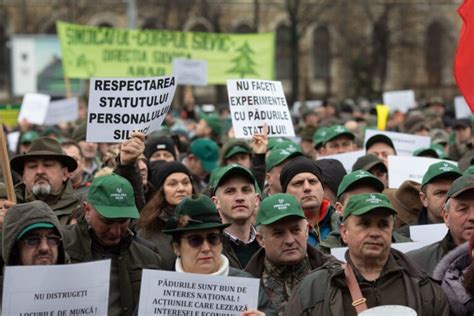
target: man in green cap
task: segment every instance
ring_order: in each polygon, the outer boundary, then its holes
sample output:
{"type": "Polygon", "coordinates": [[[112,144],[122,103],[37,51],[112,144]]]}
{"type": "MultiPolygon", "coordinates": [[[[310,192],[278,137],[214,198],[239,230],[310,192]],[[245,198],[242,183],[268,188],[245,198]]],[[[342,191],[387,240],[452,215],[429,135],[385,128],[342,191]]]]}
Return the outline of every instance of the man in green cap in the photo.
{"type": "Polygon", "coordinates": [[[348,248],[345,256],[347,263],[343,266],[336,262],[330,261],[304,278],[293,292],[288,304],[287,315],[357,315],[362,304],[369,308],[384,305],[401,305],[411,307],[420,315],[449,315],[449,305],[441,287],[405,255],[397,250],[391,248],[391,239],[396,211],[390,203],[387,197],[379,193],[356,194],[350,198],[344,211],[343,223],[341,227],[341,235],[348,248]],[[360,288],[360,295],[352,294],[354,287],[360,288]]]}
{"type": "Polygon", "coordinates": [[[410,237],[409,226],[442,223],[444,222],[442,210],[445,202],[447,193],[454,180],[461,176],[461,173],[459,169],[456,165],[446,162],[438,162],[431,165],[423,176],[419,196],[421,202],[423,206],[419,211],[416,221],[400,228],[398,232],[410,237]]]}
{"type": "Polygon", "coordinates": [[[33,140],[34,140],[40,137],[37,131],[25,131],[20,137],[19,142],[18,153],[22,154],[28,151],[29,148],[33,140]]]}
{"type": "Polygon", "coordinates": [[[299,282],[312,270],[320,267],[327,261],[335,258],[325,255],[307,243],[308,233],[308,224],[303,211],[294,196],[282,193],[278,193],[263,200],[260,206],[256,221],[257,229],[257,239],[262,248],[255,254],[245,268],[247,272],[262,280],[263,286],[267,295],[280,315],[285,313],[286,305],[293,290],[299,282]]]}
{"type": "Polygon", "coordinates": [[[355,135],[343,126],[339,125],[335,125],[330,127],[326,130],[326,133],[319,152],[320,152],[321,156],[325,156],[351,152],[357,150],[355,142],[354,144],[355,135]]]}
{"type": "Polygon", "coordinates": [[[207,114],[201,111],[200,118],[195,128],[195,136],[199,137],[211,139],[219,143],[223,127],[222,124],[222,120],[216,113],[207,114]]]}
{"type": "Polygon", "coordinates": [[[448,232],[442,240],[413,251],[406,253],[431,275],[439,261],[450,251],[464,242],[469,241],[470,235],[474,230],[474,175],[464,175],[454,180],[447,193],[446,197],[446,201],[443,207],[442,214],[445,223],[448,228],[448,232]]]}
{"type": "Polygon", "coordinates": [[[232,224],[224,229],[223,253],[229,258],[231,266],[241,269],[245,267],[252,256],[260,247],[255,237],[256,233],[254,226],[254,221],[260,201],[256,186],[256,181],[250,170],[236,164],[232,164],[221,168],[215,172],[217,172],[213,186],[212,199],[218,211],[223,223],[232,224]]]}
{"type": "Polygon", "coordinates": [[[160,269],[162,265],[160,256],[138,242],[129,227],[131,221],[140,218],[135,202],[134,191],[127,179],[115,174],[111,174],[95,178],[90,186],[87,200],[84,204],[85,219],[80,221],[75,225],[68,226],[63,230],[65,247],[73,263],[86,262],[105,259],[111,259],[112,263],[111,270],[109,305],[109,315],[132,315],[138,304],[142,268],[160,269]]]}
{"type": "Polygon", "coordinates": [[[204,138],[196,138],[190,145],[187,154],[182,163],[191,171],[194,188],[197,194],[198,193],[202,192],[206,187],[208,183],[208,178],[212,170],[218,167],[219,149],[217,143],[210,139],[204,138]]]}
{"type": "Polygon", "coordinates": [[[296,157],[304,155],[298,150],[292,151],[285,149],[278,148],[271,151],[266,158],[266,182],[267,186],[264,192],[264,196],[270,196],[277,193],[281,193],[282,191],[281,185],[279,180],[281,171],[284,167],[291,159],[296,157]]]}

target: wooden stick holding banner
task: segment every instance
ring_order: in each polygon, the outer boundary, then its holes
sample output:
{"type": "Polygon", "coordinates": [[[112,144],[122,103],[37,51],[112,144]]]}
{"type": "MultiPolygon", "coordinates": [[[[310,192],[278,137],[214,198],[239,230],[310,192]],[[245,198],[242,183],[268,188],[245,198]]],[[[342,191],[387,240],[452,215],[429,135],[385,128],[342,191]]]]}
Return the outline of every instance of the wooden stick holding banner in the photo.
{"type": "Polygon", "coordinates": [[[7,198],[10,201],[16,203],[16,196],[14,190],[13,181],[10,167],[5,134],[3,130],[3,126],[0,125],[0,162],[3,172],[4,179],[5,183],[7,198]]]}
{"type": "Polygon", "coordinates": [[[71,87],[71,83],[69,77],[65,76],[64,75],[64,79],[66,91],[66,98],[71,98],[72,96],[71,87]]]}

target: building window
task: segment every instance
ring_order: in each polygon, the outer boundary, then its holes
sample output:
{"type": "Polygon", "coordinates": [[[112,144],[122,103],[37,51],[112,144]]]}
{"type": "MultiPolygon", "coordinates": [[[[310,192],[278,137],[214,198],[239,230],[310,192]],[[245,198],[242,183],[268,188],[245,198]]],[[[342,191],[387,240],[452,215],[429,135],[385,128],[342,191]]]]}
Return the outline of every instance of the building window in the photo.
{"type": "Polygon", "coordinates": [[[243,34],[248,33],[252,33],[255,31],[252,28],[252,27],[245,23],[240,23],[242,24],[238,24],[233,30],[234,33],[239,33],[243,34]]]}
{"type": "Polygon", "coordinates": [[[290,28],[284,25],[280,25],[277,29],[276,42],[276,76],[278,80],[285,80],[290,79],[291,75],[291,39],[290,28]]]}
{"type": "Polygon", "coordinates": [[[313,57],[314,67],[314,79],[327,79],[330,75],[330,39],[328,27],[321,26],[314,30],[313,41],[313,49],[314,53],[313,57]]]}
{"type": "Polygon", "coordinates": [[[443,62],[446,56],[443,52],[443,44],[446,40],[446,36],[444,26],[439,22],[434,22],[429,25],[427,30],[426,37],[425,54],[426,60],[426,69],[429,86],[437,86],[441,85],[442,80],[443,62]]]}

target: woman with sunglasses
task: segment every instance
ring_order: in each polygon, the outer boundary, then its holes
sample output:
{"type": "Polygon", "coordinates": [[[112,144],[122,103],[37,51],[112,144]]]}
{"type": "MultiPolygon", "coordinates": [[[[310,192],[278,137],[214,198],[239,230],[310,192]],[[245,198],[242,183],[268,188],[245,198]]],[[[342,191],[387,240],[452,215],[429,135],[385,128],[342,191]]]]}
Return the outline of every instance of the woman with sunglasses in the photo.
{"type": "MultiPolygon", "coordinates": [[[[231,223],[222,224],[215,206],[211,199],[206,196],[202,195],[198,197],[189,197],[180,202],[176,209],[176,217],[167,223],[166,228],[163,232],[172,236],[172,246],[177,258],[175,264],[175,271],[183,273],[192,273],[212,275],[244,277],[252,277],[251,275],[243,271],[229,267],[229,260],[222,253],[222,232],[224,228],[228,227],[231,223]]],[[[276,315],[262,287],[259,289],[258,310],[249,310],[241,315],[276,315]]]]}
{"type": "Polygon", "coordinates": [[[164,268],[172,271],[176,257],[171,246],[171,238],[162,232],[165,226],[167,221],[175,215],[175,207],[186,197],[191,196],[194,192],[194,188],[191,179],[191,174],[188,168],[182,163],[175,161],[169,162],[157,161],[150,164],[151,174],[151,180],[157,191],[154,195],[141,211],[140,218],[138,222],[138,235],[146,240],[152,242],[163,259],[164,268]]]}

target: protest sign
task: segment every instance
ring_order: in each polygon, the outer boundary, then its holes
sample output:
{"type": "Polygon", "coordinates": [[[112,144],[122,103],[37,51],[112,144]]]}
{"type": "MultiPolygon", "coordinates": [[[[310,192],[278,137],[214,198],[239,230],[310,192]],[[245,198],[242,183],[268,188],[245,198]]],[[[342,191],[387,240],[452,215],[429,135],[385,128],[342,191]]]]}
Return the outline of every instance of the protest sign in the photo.
{"type": "Polygon", "coordinates": [[[184,315],[193,316],[216,315],[232,315],[239,316],[241,312],[251,308],[257,308],[258,304],[259,279],[222,276],[212,276],[200,274],[182,273],[143,269],[142,280],[140,294],[140,301],[138,313],[139,316],[159,315],[184,315]]]}
{"type": "Polygon", "coordinates": [[[3,292],[2,315],[38,315],[59,316],[82,315],[107,315],[110,277],[110,260],[103,260],[86,263],[65,265],[6,266],[3,292]]]}
{"type": "Polygon", "coordinates": [[[455,115],[457,119],[469,117],[472,115],[471,111],[464,97],[460,96],[456,96],[454,99],[455,113],[455,115]]]}
{"type": "Polygon", "coordinates": [[[203,60],[192,60],[179,58],[175,58],[173,61],[173,75],[175,76],[178,85],[206,86],[208,82],[208,72],[207,61],[203,60]]]}
{"type": "Polygon", "coordinates": [[[250,79],[245,79],[241,80],[228,80],[227,85],[232,122],[236,138],[251,138],[253,134],[262,133],[264,124],[268,124],[268,137],[274,137],[278,136],[287,137],[294,137],[295,135],[291,117],[286,100],[281,82],[277,81],[256,80],[250,79]]]}
{"type": "Polygon", "coordinates": [[[414,241],[421,242],[426,244],[430,244],[438,241],[444,238],[448,231],[446,224],[440,223],[441,224],[418,225],[412,225],[409,227],[410,231],[410,238],[414,241]]]}
{"type": "Polygon", "coordinates": [[[415,150],[422,148],[426,148],[430,147],[431,141],[431,137],[427,136],[423,136],[407,134],[403,133],[391,132],[368,129],[365,133],[364,148],[368,139],[374,135],[379,134],[385,135],[391,139],[397,152],[397,155],[402,156],[411,156],[415,150]]]}
{"type": "Polygon", "coordinates": [[[79,116],[79,104],[77,98],[67,98],[69,99],[64,99],[50,102],[48,108],[44,123],[46,125],[56,125],[65,122],[71,122],[77,120],[79,116]]]}
{"type": "Polygon", "coordinates": [[[13,127],[17,126],[18,118],[21,107],[21,104],[7,104],[5,105],[0,105],[0,124],[3,124],[9,126],[9,127],[13,127]]]}
{"type": "Polygon", "coordinates": [[[138,131],[148,134],[159,129],[170,108],[176,88],[175,77],[160,77],[138,78],[134,79],[126,78],[92,78],[90,85],[89,100],[89,107],[86,140],[90,142],[120,142],[128,138],[133,131],[138,131]]]}
{"type": "Polygon", "coordinates": [[[265,79],[273,79],[274,68],[275,40],[275,33],[235,34],[199,32],[181,32],[161,30],[134,30],[85,26],[71,24],[63,22],[57,22],[57,31],[60,39],[65,73],[70,78],[111,77],[138,77],[170,75],[172,71],[172,59],[177,58],[183,58],[195,60],[206,60],[208,64],[208,84],[224,84],[227,79],[245,78],[250,76],[265,79]]]}
{"type": "Polygon", "coordinates": [[[318,155],[317,160],[324,159],[335,159],[339,161],[340,161],[347,173],[353,172],[352,171],[352,167],[358,158],[364,155],[365,155],[365,150],[359,150],[357,151],[349,152],[345,153],[332,155],[324,156],[319,156],[318,155]]]}
{"type": "Polygon", "coordinates": [[[389,107],[393,111],[399,111],[405,113],[416,105],[415,94],[413,90],[401,90],[399,91],[391,91],[383,93],[383,104],[389,107]]]}
{"type": "Polygon", "coordinates": [[[457,165],[457,162],[450,161],[439,159],[425,157],[405,156],[388,156],[388,170],[389,188],[397,188],[406,180],[411,180],[421,184],[424,175],[430,166],[435,163],[444,161],[447,164],[452,164],[457,165]]]}
{"type": "Polygon", "coordinates": [[[50,96],[48,95],[33,93],[29,93],[24,96],[22,103],[20,112],[18,118],[18,122],[25,119],[30,123],[40,125],[44,123],[47,113],[48,107],[50,100],[50,96]]]}

